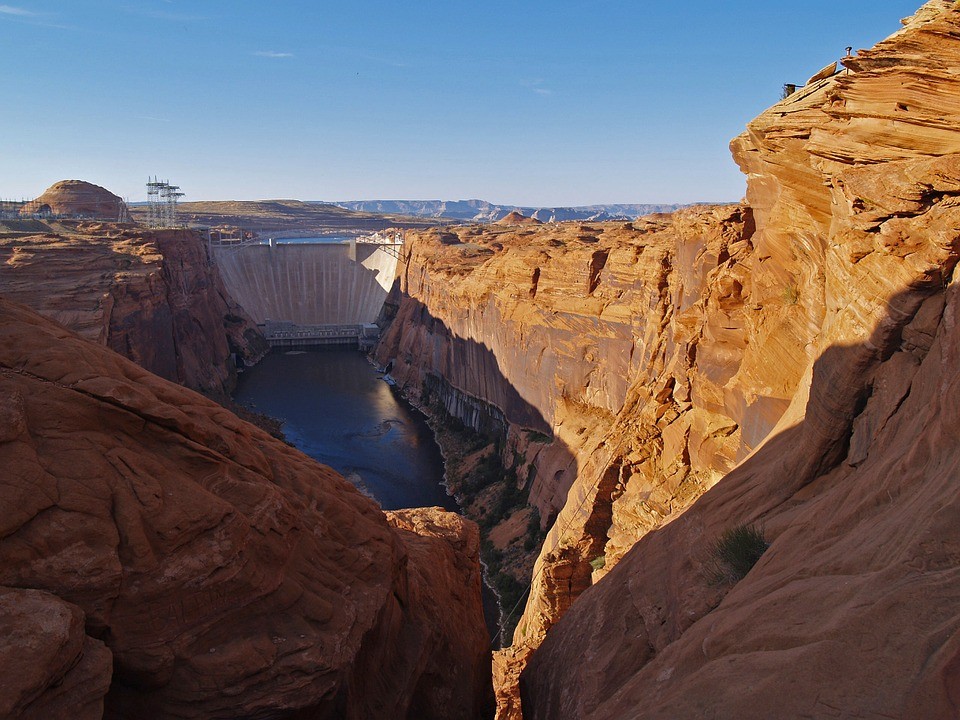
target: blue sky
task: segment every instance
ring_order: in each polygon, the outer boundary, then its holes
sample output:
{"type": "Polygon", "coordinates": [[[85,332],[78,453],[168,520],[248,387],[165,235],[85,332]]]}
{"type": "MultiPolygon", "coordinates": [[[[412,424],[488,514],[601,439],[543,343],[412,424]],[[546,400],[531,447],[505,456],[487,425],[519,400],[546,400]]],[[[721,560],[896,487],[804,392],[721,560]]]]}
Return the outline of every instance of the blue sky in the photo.
{"type": "Polygon", "coordinates": [[[481,198],[501,203],[561,205],[626,202],[732,201],[741,198],[745,184],[726,147],[753,117],[778,99],[783,82],[802,82],[850,46],[867,47],[899,29],[899,20],[919,8],[920,0],[808,0],[804,3],[607,0],[447,2],[176,0],[7,0],[0,8],[0,198],[34,197],[58,179],[88,179],[134,201],[145,199],[146,176],[155,174],[181,185],[189,200],[291,198],[321,200],[385,198],[481,198]]]}

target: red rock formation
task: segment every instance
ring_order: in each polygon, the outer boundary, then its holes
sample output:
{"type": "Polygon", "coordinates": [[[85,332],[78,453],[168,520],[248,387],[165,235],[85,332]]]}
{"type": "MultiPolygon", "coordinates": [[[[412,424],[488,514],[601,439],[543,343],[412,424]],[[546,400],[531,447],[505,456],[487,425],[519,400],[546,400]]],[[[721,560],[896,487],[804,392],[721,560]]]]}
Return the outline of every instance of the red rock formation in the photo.
{"type": "MultiPolygon", "coordinates": [[[[865,672],[843,680],[842,670],[861,662],[832,643],[795,651],[805,663],[788,710],[778,710],[773,689],[753,711],[744,684],[774,682],[760,658],[732,651],[740,625],[708,630],[724,592],[703,582],[704,554],[725,526],[761,519],[776,540],[757,571],[787,552],[782,574],[809,548],[804,537],[846,549],[850,558],[818,551],[804,605],[791,606],[790,620],[809,614],[798,636],[776,630],[778,609],[765,601],[767,585],[755,585],[737,622],[756,617],[759,630],[748,652],[773,651],[783,667],[811,628],[903,620],[886,602],[871,616],[831,576],[868,578],[883,551],[858,522],[884,497],[837,467],[859,467],[873,454],[892,467],[924,431],[917,425],[876,445],[907,393],[918,364],[948,362],[927,356],[945,302],[936,292],[949,280],[958,251],[956,195],[960,192],[960,87],[948,69],[960,62],[958,14],[951,2],[926,4],[901,33],[847,62],[853,72],[819,80],[763,113],[731,147],[748,180],[747,206],[689,210],[619,228],[609,225],[516,231],[457,228],[462,246],[412,236],[394,321],[379,351],[408,390],[440,385],[454,410],[486,401],[503,412],[520,452],[537,468],[529,495],[545,517],[557,516],[535,569],[532,591],[500,677],[516,677],[510,658],[521,662],[547,636],[525,677],[525,711],[536,717],[629,717],[646,692],[659,700],[642,706],[651,717],[680,717],[710,712],[770,716],[827,713],[814,708],[816,690],[832,680],[829,703],[841,713],[876,707],[865,672]],[[539,429],[538,420],[553,430],[553,445],[525,444],[519,428],[539,429]],[[694,656],[707,636],[725,647],[706,671],[694,656]],[[821,613],[813,589],[840,597],[821,613]],[[805,505],[839,481],[829,501],[805,505]],[[836,511],[837,503],[853,503],[856,511],[836,511]]],[[[945,623],[943,638],[935,638],[933,619],[922,627],[929,644],[897,661],[907,645],[877,653],[889,667],[908,674],[876,697],[938,712],[940,706],[912,704],[911,672],[929,689],[938,671],[949,674],[954,616],[936,611],[947,599],[932,576],[923,578],[930,603],[910,592],[888,591],[892,602],[945,623]]],[[[914,553],[936,535],[916,514],[891,511],[879,523],[904,537],[896,552],[914,553]]],[[[916,492],[930,502],[923,511],[950,512],[943,478],[935,462],[892,493],[916,492]]],[[[892,584],[907,585],[910,564],[891,564],[884,572],[892,584]]],[[[945,680],[929,701],[948,703],[952,686],[945,680]]],[[[947,393],[950,366],[928,381],[947,393]]],[[[926,418],[948,447],[949,426],[926,418]]],[[[503,715],[517,711],[515,696],[501,696],[503,715]]],[[[938,455],[943,468],[954,467],[949,450],[938,455]]],[[[788,603],[790,578],[775,597],[788,603]]]]}
{"type": "Polygon", "coordinates": [[[48,214],[116,221],[122,220],[126,212],[126,208],[121,198],[102,187],[81,180],[65,180],[56,183],[50,187],[39,197],[23,206],[20,211],[21,216],[29,216],[37,214],[48,214]]]}
{"type": "Polygon", "coordinates": [[[0,238],[0,287],[6,297],[27,304],[88,338],[103,343],[160,376],[215,396],[227,395],[235,383],[235,366],[230,353],[253,365],[267,349],[266,342],[246,313],[231,299],[208,255],[200,236],[188,230],[144,230],[89,223],[55,234],[0,238]]]}
{"type": "MultiPolygon", "coordinates": [[[[531,499],[544,519],[555,519],[534,570],[532,592],[513,642],[532,648],[584,589],[611,567],[648,530],[656,527],[676,508],[686,506],[752,450],[778,420],[801,379],[805,360],[800,339],[807,328],[801,308],[778,288],[760,308],[748,272],[755,260],[749,238],[753,228],[750,213],[737,205],[723,208],[696,208],[631,224],[561,225],[520,232],[487,228],[457,228],[462,244],[446,244],[432,235],[407,236],[408,257],[396,299],[396,316],[377,351],[380,362],[393,362],[392,376],[412,395],[425,390],[470,424],[478,424],[477,403],[510,425],[510,444],[531,499]],[[590,561],[603,557],[607,567],[595,570],[590,561]],[[553,442],[537,442],[539,432],[551,433],[553,442]]],[[[499,664],[498,675],[506,679],[520,672],[499,664]]],[[[520,660],[529,654],[519,649],[507,655],[520,660]]],[[[503,707],[516,702],[503,696],[503,707]]]]}
{"type": "MultiPolygon", "coordinates": [[[[80,338],[23,307],[0,298],[0,523],[0,585],[45,591],[72,605],[50,604],[71,625],[63,664],[81,643],[93,643],[92,668],[77,667],[87,678],[83,702],[93,708],[104,665],[99,640],[113,653],[114,675],[106,701],[107,717],[280,717],[298,712],[310,717],[385,718],[416,716],[420,708],[444,708],[438,717],[477,718],[489,688],[489,663],[479,598],[476,528],[437,510],[397,514],[393,530],[378,507],[338,475],[195,393],[161,379],[103,347],[80,338]],[[87,641],[76,627],[81,617],[73,605],[84,612],[87,641]]],[[[18,710],[60,671],[40,656],[21,686],[0,686],[0,706],[18,710]]]]}
{"type": "MultiPolygon", "coordinates": [[[[612,572],[583,595],[547,635],[521,679],[525,718],[732,717],[847,717],[956,718],[960,690],[960,585],[957,581],[960,501],[955,485],[960,456],[960,366],[959,295],[954,282],[946,293],[938,292],[904,318],[899,311],[908,296],[895,298],[904,340],[891,342],[880,327],[871,339],[874,361],[865,367],[859,362],[863,346],[839,347],[825,352],[815,365],[810,405],[804,422],[777,435],[676,520],[641,540],[612,572]],[[771,545],[755,568],[733,588],[711,586],[704,569],[714,540],[724,529],[741,522],[760,522],[771,545]],[[843,398],[857,368],[872,386],[864,407],[847,426],[849,452],[812,477],[804,470],[836,439],[819,412],[832,396],[843,398]]],[[[850,419],[855,408],[830,402],[834,410],[850,419]]]]}
{"type": "Polygon", "coordinates": [[[77,607],[41,591],[0,588],[0,717],[21,720],[67,717],[83,720],[96,720],[102,717],[104,697],[110,684],[112,663],[110,653],[101,642],[84,633],[84,613],[77,607]]]}
{"type": "Polygon", "coordinates": [[[640,706],[647,718],[706,715],[956,717],[958,702],[956,661],[960,631],[955,574],[960,534],[944,518],[958,514],[952,479],[960,458],[957,454],[957,297],[951,279],[960,249],[960,213],[954,200],[960,186],[960,110],[956,78],[946,70],[960,61],[960,15],[952,3],[935,1],[926,4],[901,32],[847,63],[854,72],[820,80],[763,113],[731,147],[748,177],[748,199],[756,216],[754,290],[788,284],[807,321],[810,364],[776,433],[686,512],[679,507],[666,518],[669,524],[641,539],[611,573],[583,596],[550,631],[522,677],[525,717],[632,717],[640,706]],[[711,586],[706,579],[712,544],[724,529],[743,522],[761,523],[773,544],[753,571],[733,588],[711,586]]]}

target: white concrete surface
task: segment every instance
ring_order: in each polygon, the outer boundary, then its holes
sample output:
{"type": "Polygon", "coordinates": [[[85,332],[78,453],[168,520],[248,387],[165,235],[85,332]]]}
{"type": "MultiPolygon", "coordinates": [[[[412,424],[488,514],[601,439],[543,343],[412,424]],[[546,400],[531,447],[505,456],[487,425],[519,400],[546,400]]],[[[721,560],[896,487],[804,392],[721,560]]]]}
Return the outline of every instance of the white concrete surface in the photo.
{"type": "Polygon", "coordinates": [[[250,245],[238,248],[214,247],[211,252],[228,290],[258,324],[270,319],[306,325],[370,323],[374,321],[394,280],[397,263],[397,246],[390,246],[389,250],[374,244],[356,243],[355,249],[356,260],[352,259],[352,246],[348,244],[327,244],[280,243],[275,245],[250,245]]]}

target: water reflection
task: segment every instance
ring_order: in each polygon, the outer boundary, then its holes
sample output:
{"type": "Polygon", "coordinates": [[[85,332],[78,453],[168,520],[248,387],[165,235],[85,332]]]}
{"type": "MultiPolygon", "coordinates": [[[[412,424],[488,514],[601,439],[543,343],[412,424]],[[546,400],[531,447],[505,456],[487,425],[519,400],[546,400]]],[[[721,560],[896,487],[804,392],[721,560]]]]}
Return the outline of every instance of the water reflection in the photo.
{"type": "Polygon", "coordinates": [[[456,504],[441,485],[443,473],[442,458],[429,430],[421,418],[397,399],[371,366],[355,349],[336,348],[294,352],[272,352],[259,364],[241,375],[235,396],[236,401],[284,421],[284,431],[289,441],[310,456],[334,468],[387,509],[438,505],[450,510],[457,510],[456,504]]]}
{"type": "MultiPolygon", "coordinates": [[[[422,417],[396,397],[365,358],[356,349],[330,348],[305,351],[273,351],[256,366],[241,374],[234,397],[237,402],[284,421],[283,429],[288,441],[313,458],[334,468],[363,492],[377,500],[384,509],[436,506],[458,512],[457,502],[443,488],[443,460],[432,434],[422,417]]],[[[482,589],[484,612],[491,637],[496,639],[500,614],[496,596],[485,582],[482,589]]]]}

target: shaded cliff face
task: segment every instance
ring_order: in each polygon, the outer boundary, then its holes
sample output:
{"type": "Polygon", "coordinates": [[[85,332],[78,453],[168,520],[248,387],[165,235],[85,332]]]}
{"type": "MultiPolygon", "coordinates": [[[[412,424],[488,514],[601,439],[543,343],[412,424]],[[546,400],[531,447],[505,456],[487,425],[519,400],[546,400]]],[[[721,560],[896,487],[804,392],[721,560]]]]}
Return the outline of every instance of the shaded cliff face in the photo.
{"type": "Polygon", "coordinates": [[[0,687],[0,715],[5,718],[25,718],[74,717],[80,720],[99,720],[103,714],[103,699],[109,687],[112,668],[111,654],[101,642],[86,635],[84,628],[84,612],[79,608],[47,593],[35,590],[0,588],[0,664],[4,669],[0,687]]]}
{"type": "Polygon", "coordinates": [[[953,275],[959,249],[960,95],[952,69],[960,60],[960,13],[951,2],[930,2],[897,34],[848,62],[852,71],[811,85],[765,112],[731,146],[748,179],[748,199],[755,215],[753,291],[789,283],[809,324],[808,365],[781,423],[759,448],[684,512],[673,511],[664,526],[640,539],[611,573],[583,594],[535,651],[522,679],[524,717],[630,717],[858,715],[937,718],[956,717],[960,587],[956,579],[958,534],[955,477],[958,465],[957,298],[953,275]],[[757,523],[772,543],[755,568],[734,587],[709,582],[712,545],[724,530],[740,523],[757,523]]]}
{"type": "Polygon", "coordinates": [[[0,300],[0,564],[0,627],[41,623],[17,684],[0,686],[0,708],[12,708],[15,717],[36,717],[40,711],[96,717],[113,661],[113,675],[105,703],[107,717],[280,717],[304,710],[310,717],[385,718],[417,716],[420,708],[444,708],[435,717],[477,718],[489,693],[489,654],[480,601],[477,530],[473,525],[438,509],[396,512],[389,523],[377,506],[338,475],[195,393],[161,379],[103,347],[79,337],[22,306],[0,300]],[[81,652],[84,662],[69,669],[81,652]]]}
{"type": "Polygon", "coordinates": [[[153,373],[216,397],[225,397],[235,384],[235,366],[231,354],[252,365],[267,351],[266,341],[240,306],[229,296],[215,267],[209,261],[205,244],[197,234],[184,230],[145,230],[98,224],[80,224],[71,232],[0,238],[0,294],[28,305],[84,336],[114,349],[153,373]]]}

